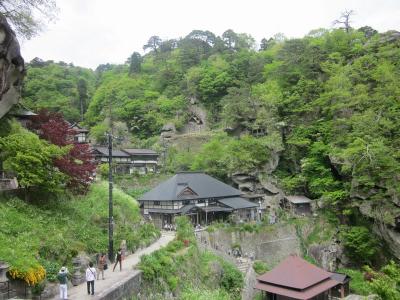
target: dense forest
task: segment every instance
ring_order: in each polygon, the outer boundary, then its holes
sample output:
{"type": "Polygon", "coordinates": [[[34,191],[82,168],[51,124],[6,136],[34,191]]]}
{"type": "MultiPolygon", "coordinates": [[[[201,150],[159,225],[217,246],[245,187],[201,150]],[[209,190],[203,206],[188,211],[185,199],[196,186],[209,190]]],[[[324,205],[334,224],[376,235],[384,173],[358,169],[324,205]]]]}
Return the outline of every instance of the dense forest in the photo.
{"type": "MultiPolygon", "coordinates": [[[[62,62],[47,61],[37,57],[27,64],[27,74],[23,84],[21,106],[39,112],[37,127],[31,132],[23,128],[9,117],[2,118],[0,129],[0,151],[4,170],[16,173],[20,186],[26,191],[24,200],[12,197],[2,203],[5,225],[0,237],[11,245],[17,241],[9,234],[20,230],[15,221],[40,215],[38,222],[29,225],[33,231],[43,232],[29,244],[29,235],[21,236],[16,252],[24,253],[28,244],[32,253],[16,259],[11,249],[3,249],[1,256],[12,263],[14,277],[35,284],[43,280],[43,269],[55,269],[55,262],[66,262],[80,251],[97,252],[106,248],[106,204],[95,199],[105,199],[106,187],[104,183],[90,186],[94,167],[88,155],[89,148],[79,148],[68,140],[70,124],[77,122],[90,129],[91,144],[105,144],[106,131],[113,130],[115,146],[148,147],[161,152],[162,173],[173,173],[180,170],[202,170],[226,182],[235,183],[234,174],[245,174],[271,182],[286,194],[301,194],[317,200],[320,215],[311,223],[320,218],[329,224],[329,239],[339,239],[350,259],[346,266],[359,268],[365,264],[372,266],[366,272],[375,276],[376,287],[354,290],[362,294],[377,293],[384,299],[398,299],[399,267],[390,258],[400,259],[399,240],[394,240],[400,228],[399,176],[400,166],[399,148],[400,112],[400,33],[396,31],[380,33],[370,27],[355,29],[348,27],[337,29],[317,29],[302,38],[289,39],[280,34],[262,40],[260,45],[248,34],[227,30],[220,37],[209,31],[194,30],[184,38],[165,40],[153,35],[143,47],[145,54],[134,51],[124,64],[103,64],[93,70],[62,62]],[[84,242],[87,231],[68,232],[58,231],[58,237],[67,236],[72,241],[65,254],[52,248],[59,238],[41,244],[39,239],[49,233],[45,227],[69,226],[73,223],[64,213],[76,214],[76,225],[86,227],[84,214],[77,214],[80,208],[88,210],[101,204],[102,214],[91,216],[93,222],[101,225],[98,234],[103,236],[98,245],[90,247],[84,242]],[[49,219],[50,213],[62,202],[64,211],[49,219]],[[174,138],[165,140],[162,133],[167,128],[175,132],[174,138]],[[193,121],[202,123],[201,131],[191,130],[188,124],[193,121]],[[377,228],[384,229],[379,235],[370,233],[377,228]],[[388,255],[379,253],[379,249],[391,250],[388,255]]],[[[151,292],[158,281],[165,285],[159,292],[175,290],[182,275],[209,286],[209,266],[216,263],[230,275],[206,293],[221,295],[222,299],[237,298],[242,279],[239,273],[215,257],[200,255],[195,251],[182,252],[182,243],[176,243],[145,258],[140,263],[151,292]],[[200,267],[200,273],[181,274],[176,265],[200,267]],[[163,267],[174,275],[169,278],[159,270],[163,267]],[[237,294],[227,295],[233,286],[237,294]],[[183,255],[176,258],[175,251],[183,255]]],[[[116,234],[120,240],[126,234],[129,247],[136,248],[143,242],[147,244],[159,235],[154,226],[146,225],[139,216],[136,202],[121,192],[116,198],[120,208],[131,205],[136,214],[129,217],[121,213],[117,219],[116,234]],[[129,228],[139,228],[138,234],[130,234],[129,228]]],[[[150,186],[139,184],[141,189],[123,190],[136,197],[150,186]]],[[[189,285],[182,292],[188,299],[198,292],[189,285]]],[[[260,224],[243,224],[243,230],[260,230],[260,224]]],[[[121,182],[133,180],[121,177],[121,182]]]]}
{"type": "Polygon", "coordinates": [[[159,135],[164,124],[174,124],[178,131],[184,127],[190,116],[188,109],[192,102],[206,111],[209,137],[199,150],[190,153],[170,148],[169,155],[169,171],[180,169],[201,169],[226,180],[234,172],[250,172],[261,169],[273,155],[280,154],[279,167],[273,172],[286,192],[304,193],[312,198],[323,199],[324,204],[343,216],[349,216],[360,202],[368,202],[372,208],[371,214],[388,224],[394,225],[394,217],[400,213],[398,206],[399,184],[399,125],[400,89],[397,83],[400,78],[400,35],[395,31],[380,33],[369,27],[356,29],[317,29],[302,38],[287,39],[280,33],[269,39],[263,39],[258,47],[250,35],[227,30],[220,37],[208,31],[194,30],[184,38],[165,40],[153,35],[143,47],[147,52],[143,57],[136,51],[121,65],[103,64],[94,71],[61,62],[57,63],[35,59],[29,63],[27,77],[23,91],[23,104],[34,110],[44,107],[61,112],[71,121],[80,121],[90,128],[93,141],[101,143],[109,126],[110,116],[116,129],[124,133],[124,143],[160,149],[159,135]]]}

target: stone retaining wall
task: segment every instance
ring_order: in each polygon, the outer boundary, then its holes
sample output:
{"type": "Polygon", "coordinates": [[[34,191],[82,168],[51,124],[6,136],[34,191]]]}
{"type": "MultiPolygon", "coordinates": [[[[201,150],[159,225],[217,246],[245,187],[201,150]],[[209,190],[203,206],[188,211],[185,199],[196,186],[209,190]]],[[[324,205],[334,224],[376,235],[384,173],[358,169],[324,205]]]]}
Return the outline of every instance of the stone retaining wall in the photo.
{"type": "Polygon", "coordinates": [[[142,272],[137,270],[131,274],[123,281],[118,282],[108,288],[97,295],[96,295],[94,299],[99,300],[118,300],[131,299],[133,295],[137,295],[140,291],[140,288],[142,280],[142,272]]]}

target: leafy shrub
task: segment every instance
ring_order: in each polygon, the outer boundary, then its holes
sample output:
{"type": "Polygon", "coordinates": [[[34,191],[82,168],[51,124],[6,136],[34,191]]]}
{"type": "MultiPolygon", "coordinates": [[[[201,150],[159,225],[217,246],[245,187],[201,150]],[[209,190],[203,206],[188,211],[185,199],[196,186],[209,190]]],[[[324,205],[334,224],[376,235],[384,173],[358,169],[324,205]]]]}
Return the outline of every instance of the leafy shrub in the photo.
{"type": "Polygon", "coordinates": [[[222,277],[220,283],[223,288],[228,292],[231,294],[233,299],[240,299],[241,289],[242,291],[243,285],[243,275],[236,267],[231,264],[227,263],[223,263],[223,272],[222,277]]]}
{"type": "Polygon", "coordinates": [[[176,234],[177,239],[181,241],[188,240],[192,242],[195,242],[195,237],[192,224],[191,223],[188,217],[184,216],[180,216],[175,219],[175,221],[177,225],[177,236],[176,234]]]}
{"type": "Polygon", "coordinates": [[[57,281],[57,275],[59,271],[59,264],[53,261],[43,260],[45,259],[40,259],[40,263],[42,264],[46,271],[46,278],[48,281],[53,282],[57,281]]]}
{"type": "Polygon", "coordinates": [[[395,263],[394,261],[390,261],[390,263],[381,268],[380,272],[374,272],[370,267],[365,267],[365,270],[371,274],[372,274],[372,279],[369,283],[371,290],[385,300],[395,300],[400,299],[400,266],[395,263]]]}
{"type": "Polygon", "coordinates": [[[253,266],[254,271],[258,274],[260,275],[265,273],[269,270],[266,263],[262,261],[256,260],[258,261],[254,261],[253,266]]]}
{"type": "Polygon", "coordinates": [[[351,277],[350,284],[350,291],[353,293],[366,296],[372,293],[372,290],[370,286],[366,280],[364,279],[364,275],[362,271],[353,269],[346,269],[342,268],[344,269],[338,269],[337,272],[343,273],[351,277]]]}
{"type": "Polygon", "coordinates": [[[344,246],[349,256],[355,260],[361,263],[370,262],[376,253],[378,249],[378,242],[376,239],[366,227],[360,226],[354,226],[342,232],[343,241],[344,246]]]}
{"type": "Polygon", "coordinates": [[[181,294],[180,299],[185,300],[190,300],[194,299],[199,300],[207,300],[211,299],[216,300],[230,300],[231,298],[227,292],[225,290],[221,289],[213,290],[201,289],[197,287],[196,288],[192,287],[192,288],[187,289],[181,294]]]}

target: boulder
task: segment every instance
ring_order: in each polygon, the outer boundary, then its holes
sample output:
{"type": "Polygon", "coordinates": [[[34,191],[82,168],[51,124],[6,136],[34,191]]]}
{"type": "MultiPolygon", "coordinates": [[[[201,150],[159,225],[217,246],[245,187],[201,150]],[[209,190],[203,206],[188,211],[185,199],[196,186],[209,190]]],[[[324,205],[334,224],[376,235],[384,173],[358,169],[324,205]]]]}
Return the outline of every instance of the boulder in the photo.
{"type": "Polygon", "coordinates": [[[24,77],[25,73],[24,61],[20,53],[20,47],[15,34],[3,16],[0,16],[0,72],[2,75],[0,79],[0,118],[4,116],[11,108],[14,104],[18,103],[20,96],[20,92],[22,85],[22,81],[24,77]]]}

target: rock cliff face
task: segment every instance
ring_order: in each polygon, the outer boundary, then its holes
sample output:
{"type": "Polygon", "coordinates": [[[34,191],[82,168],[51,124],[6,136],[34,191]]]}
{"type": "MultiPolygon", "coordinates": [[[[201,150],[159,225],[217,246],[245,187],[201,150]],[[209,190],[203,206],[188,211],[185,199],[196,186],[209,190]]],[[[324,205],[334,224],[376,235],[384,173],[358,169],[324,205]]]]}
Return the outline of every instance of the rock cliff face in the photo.
{"type": "Polygon", "coordinates": [[[4,17],[0,16],[0,90],[0,119],[11,109],[11,107],[19,101],[22,82],[25,72],[24,61],[20,53],[20,47],[15,34],[4,17]]]}

